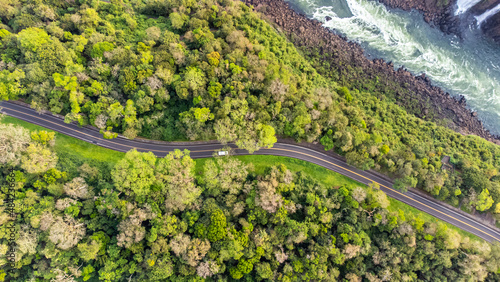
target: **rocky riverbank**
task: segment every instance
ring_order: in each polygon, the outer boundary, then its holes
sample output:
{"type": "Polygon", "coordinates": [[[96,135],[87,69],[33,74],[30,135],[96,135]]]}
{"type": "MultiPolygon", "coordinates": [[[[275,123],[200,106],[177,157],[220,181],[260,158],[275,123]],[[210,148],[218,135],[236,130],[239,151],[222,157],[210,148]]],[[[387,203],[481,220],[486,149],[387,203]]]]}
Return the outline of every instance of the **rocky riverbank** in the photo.
{"type": "Polygon", "coordinates": [[[415,76],[403,68],[395,70],[393,64],[380,59],[371,60],[366,57],[363,50],[358,44],[351,42],[322,26],[322,23],[308,18],[296,12],[284,0],[243,0],[246,4],[253,5],[254,9],[260,12],[279,29],[301,50],[305,53],[309,52],[324,62],[328,62],[329,67],[336,73],[339,83],[350,81],[384,81],[381,89],[382,93],[394,93],[393,97],[397,103],[406,108],[409,112],[426,119],[435,121],[450,120],[447,126],[462,134],[475,134],[500,145],[500,138],[493,136],[482,126],[482,122],[477,119],[477,114],[466,108],[466,102],[464,97],[454,98],[448,93],[433,85],[425,75],[415,76]]]}
{"type": "Polygon", "coordinates": [[[449,33],[459,34],[459,25],[458,18],[455,17],[453,13],[453,7],[457,0],[414,0],[410,1],[402,0],[377,0],[390,8],[398,8],[407,11],[415,9],[423,13],[424,19],[425,21],[438,27],[444,32],[449,33]]]}
{"type": "MultiPolygon", "coordinates": [[[[500,0],[486,0],[482,1],[470,8],[467,12],[469,18],[465,17],[466,23],[461,23],[461,18],[454,15],[456,0],[414,0],[410,1],[402,0],[376,0],[391,8],[398,8],[407,11],[414,9],[423,13],[425,21],[435,25],[440,28],[443,32],[455,34],[460,36],[460,28],[469,24],[474,19],[470,16],[477,16],[482,14],[488,10],[493,8],[500,3],[500,0]]],[[[500,43],[500,12],[488,18],[481,26],[481,29],[485,35],[500,43]]]]}

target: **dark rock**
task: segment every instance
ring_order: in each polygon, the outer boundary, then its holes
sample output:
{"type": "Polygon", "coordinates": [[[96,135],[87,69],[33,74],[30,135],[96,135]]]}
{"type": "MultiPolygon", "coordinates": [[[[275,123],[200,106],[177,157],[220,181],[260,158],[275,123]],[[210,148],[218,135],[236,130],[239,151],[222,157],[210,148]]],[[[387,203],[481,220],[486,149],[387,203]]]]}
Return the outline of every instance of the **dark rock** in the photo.
{"type": "Polygon", "coordinates": [[[497,13],[484,21],[481,26],[482,31],[488,36],[492,38],[496,41],[500,43],[500,13],[497,13]]]}
{"type": "Polygon", "coordinates": [[[428,23],[438,24],[444,20],[450,15],[452,11],[449,7],[453,5],[457,1],[447,1],[447,4],[443,5],[441,0],[414,0],[410,1],[406,0],[378,0],[382,3],[392,8],[399,8],[404,10],[409,11],[413,9],[423,12],[424,18],[428,23]]]}
{"type": "MultiPolygon", "coordinates": [[[[448,4],[442,4],[443,0],[414,0],[410,1],[406,0],[378,0],[382,3],[391,8],[399,8],[408,11],[414,9],[422,12],[426,22],[438,26],[444,33],[455,34],[461,37],[461,31],[464,25],[467,25],[472,18],[472,16],[477,16],[493,8],[500,3],[500,0],[484,0],[469,9],[466,14],[470,16],[466,17],[460,16],[455,16],[454,13],[456,1],[444,1],[448,4]],[[464,20],[464,24],[460,22],[464,20]]],[[[485,35],[500,43],[500,13],[497,14],[484,21],[481,27],[485,35]]]]}
{"type": "Polygon", "coordinates": [[[330,16],[326,16],[325,19],[326,21],[330,21],[332,18],[330,16]]]}
{"type": "Polygon", "coordinates": [[[499,2],[498,0],[484,0],[482,1],[481,1],[469,9],[467,12],[474,15],[479,15],[493,8],[500,3],[499,2]]]}

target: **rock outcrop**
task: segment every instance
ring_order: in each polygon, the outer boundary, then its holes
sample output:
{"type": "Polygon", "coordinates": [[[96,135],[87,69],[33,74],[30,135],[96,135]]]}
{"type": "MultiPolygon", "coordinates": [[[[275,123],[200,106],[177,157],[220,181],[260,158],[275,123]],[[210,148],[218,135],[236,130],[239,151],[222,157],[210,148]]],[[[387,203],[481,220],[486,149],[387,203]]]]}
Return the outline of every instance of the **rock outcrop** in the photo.
{"type": "Polygon", "coordinates": [[[468,12],[474,14],[474,15],[478,15],[482,14],[488,10],[489,10],[495,7],[500,1],[498,0],[485,0],[481,1],[472,7],[470,8],[468,12]]]}
{"type": "MultiPolygon", "coordinates": [[[[386,83],[384,90],[395,92],[396,102],[406,108],[413,107],[419,108],[417,116],[428,119],[428,113],[436,113],[431,120],[452,120],[447,126],[462,134],[475,134],[493,142],[499,137],[492,136],[488,130],[484,129],[481,121],[477,119],[476,115],[466,108],[466,102],[464,97],[455,98],[438,87],[432,85],[429,78],[424,75],[414,76],[408,71],[402,68],[395,70],[393,64],[380,59],[371,60],[366,57],[362,48],[354,42],[350,42],[343,37],[332,32],[316,20],[309,19],[290,8],[289,4],[282,0],[243,0],[246,4],[253,5],[254,9],[260,12],[281,31],[300,49],[319,54],[321,60],[329,63],[331,69],[335,70],[340,80],[359,81],[372,81],[376,79],[386,83]]],[[[416,113],[409,108],[409,112],[416,113]]]]}
{"type": "MultiPolygon", "coordinates": [[[[443,32],[455,34],[460,36],[460,26],[467,26],[467,23],[461,23],[461,21],[472,21],[474,17],[472,16],[478,16],[500,4],[500,0],[482,0],[464,13],[471,16],[459,17],[454,14],[456,0],[414,0],[410,1],[404,0],[377,0],[391,8],[399,8],[407,11],[414,9],[422,12],[424,16],[425,21],[439,27],[443,32]]],[[[500,12],[488,18],[481,26],[481,29],[485,35],[500,43],[500,12]]]]}
{"type": "Polygon", "coordinates": [[[483,30],[484,34],[493,39],[497,42],[500,43],[500,13],[498,13],[493,16],[489,18],[481,25],[481,29],[483,30]]]}
{"type": "Polygon", "coordinates": [[[414,0],[410,1],[404,0],[378,0],[382,3],[389,7],[394,8],[399,8],[408,11],[414,9],[423,12],[425,21],[429,23],[433,23],[438,24],[447,18],[452,3],[448,0],[448,3],[445,3],[446,0],[414,0]]]}
{"type": "MultiPolygon", "coordinates": [[[[485,35],[491,38],[500,43],[500,11],[485,20],[481,25],[481,29],[485,35]]],[[[479,16],[485,13],[490,10],[494,9],[496,6],[500,4],[500,0],[486,0],[480,2],[476,5],[471,8],[469,12],[475,16],[479,16]]]]}

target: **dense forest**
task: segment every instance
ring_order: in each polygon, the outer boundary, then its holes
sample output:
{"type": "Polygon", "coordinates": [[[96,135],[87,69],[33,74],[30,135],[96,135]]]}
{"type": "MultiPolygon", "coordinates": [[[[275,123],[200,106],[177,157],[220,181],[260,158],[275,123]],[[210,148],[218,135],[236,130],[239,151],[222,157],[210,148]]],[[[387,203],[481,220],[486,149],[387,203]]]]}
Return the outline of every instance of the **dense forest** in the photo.
{"type": "Polygon", "coordinates": [[[109,2],[93,0],[58,1],[24,0],[0,0],[0,95],[2,99],[22,99],[38,110],[47,110],[65,116],[66,121],[98,127],[106,138],[114,138],[119,132],[129,138],[140,137],[163,140],[198,140],[217,139],[224,143],[233,142],[251,152],[276,142],[276,136],[293,137],[298,141],[319,142],[328,150],[332,150],[346,157],[348,163],[362,169],[375,169],[397,179],[394,187],[403,190],[413,186],[422,189],[440,199],[468,211],[491,212],[500,217],[500,147],[475,136],[465,136],[409,114],[402,108],[376,95],[343,87],[319,74],[290,42],[249,7],[234,0],[175,0],[169,1],[113,0],[109,2]],[[444,170],[440,159],[449,155],[455,170],[444,170]]]}
{"type": "Polygon", "coordinates": [[[177,150],[158,160],[153,154],[130,151],[116,164],[68,156],[58,156],[54,149],[54,132],[30,131],[22,127],[0,123],[0,184],[2,188],[0,218],[0,281],[290,281],[499,281],[500,245],[470,240],[440,223],[428,222],[403,212],[390,212],[386,209],[389,204],[386,194],[375,185],[366,188],[344,186],[326,187],[302,172],[293,173],[283,165],[269,167],[263,174],[256,174],[252,167],[231,156],[218,156],[205,162],[200,172],[195,174],[195,162],[186,151],[177,150]]]}

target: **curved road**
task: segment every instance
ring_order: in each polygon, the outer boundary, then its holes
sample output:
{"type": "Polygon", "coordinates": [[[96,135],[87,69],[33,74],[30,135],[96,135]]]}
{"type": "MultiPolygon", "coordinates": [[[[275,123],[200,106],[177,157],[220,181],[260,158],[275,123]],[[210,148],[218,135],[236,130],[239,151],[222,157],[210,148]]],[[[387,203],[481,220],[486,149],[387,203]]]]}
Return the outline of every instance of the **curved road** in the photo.
{"type": "MultiPolygon", "coordinates": [[[[343,161],[324,154],[320,152],[299,146],[281,143],[276,143],[272,149],[263,148],[253,154],[260,155],[270,155],[290,157],[314,163],[328,169],[339,173],[364,184],[378,183],[383,191],[389,196],[480,237],[490,242],[496,241],[500,242],[500,232],[481,223],[468,216],[442,206],[437,200],[430,200],[411,192],[402,193],[392,188],[393,183],[374,174],[369,171],[362,171],[348,165],[343,161]]],[[[121,137],[111,140],[103,139],[101,134],[93,129],[79,127],[74,124],[66,124],[58,117],[48,114],[39,114],[30,108],[9,102],[0,102],[1,112],[13,117],[86,141],[107,148],[119,151],[126,152],[133,148],[143,152],[151,151],[160,158],[175,149],[188,149],[192,158],[198,158],[211,157],[213,153],[222,148],[222,144],[191,144],[187,145],[157,144],[128,139],[121,137]]],[[[233,149],[232,155],[249,155],[246,150],[237,149],[234,145],[230,145],[233,149]]]]}

